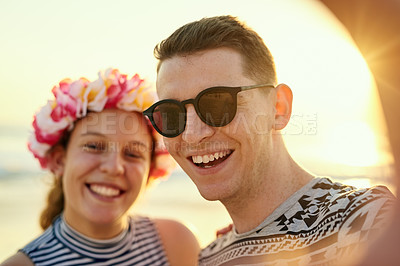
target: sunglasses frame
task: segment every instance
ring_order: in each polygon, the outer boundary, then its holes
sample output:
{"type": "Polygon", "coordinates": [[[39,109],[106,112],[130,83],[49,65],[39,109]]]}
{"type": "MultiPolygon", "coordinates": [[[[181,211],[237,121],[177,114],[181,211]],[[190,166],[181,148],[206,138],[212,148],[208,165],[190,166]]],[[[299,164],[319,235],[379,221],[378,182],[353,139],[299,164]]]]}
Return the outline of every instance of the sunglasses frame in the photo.
{"type": "Polygon", "coordinates": [[[243,86],[235,87],[219,86],[208,88],[200,92],[195,98],[189,99],[183,101],[179,101],[174,99],[166,99],[159,101],[155,103],[143,112],[144,115],[148,117],[155,130],[163,136],[169,138],[173,138],[183,133],[186,127],[187,117],[187,111],[185,106],[188,104],[192,104],[194,106],[196,113],[203,122],[208,125],[214,127],[220,127],[228,125],[234,118],[236,114],[237,108],[237,94],[240,92],[258,88],[262,88],[264,87],[273,89],[276,86],[269,84],[258,84],[260,85],[243,86]],[[215,90],[226,92],[230,94],[234,102],[235,108],[233,115],[231,120],[225,124],[219,125],[208,124],[206,119],[201,113],[199,107],[199,102],[202,96],[207,93],[211,91],[217,91],[215,90]],[[164,103],[170,103],[174,104],[179,107],[184,115],[184,122],[182,130],[175,134],[166,134],[159,129],[156,124],[153,118],[153,113],[155,108],[164,103]]]}

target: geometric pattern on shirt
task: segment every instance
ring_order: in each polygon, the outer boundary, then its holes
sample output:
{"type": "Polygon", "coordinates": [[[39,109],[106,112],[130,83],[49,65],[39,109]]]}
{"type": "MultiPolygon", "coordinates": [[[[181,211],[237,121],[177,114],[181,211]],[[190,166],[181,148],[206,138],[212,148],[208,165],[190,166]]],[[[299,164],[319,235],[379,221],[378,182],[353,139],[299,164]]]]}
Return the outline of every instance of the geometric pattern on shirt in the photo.
{"type": "Polygon", "coordinates": [[[271,223],[242,238],[229,242],[232,233],[223,236],[212,243],[201,252],[199,259],[199,265],[213,266],[220,265],[306,265],[336,264],[338,258],[348,256],[361,247],[362,243],[374,238],[387,222],[390,214],[390,209],[394,202],[394,197],[386,187],[379,186],[368,189],[360,189],[333,182],[327,178],[322,178],[296,201],[291,208],[281,215],[271,223]]]}

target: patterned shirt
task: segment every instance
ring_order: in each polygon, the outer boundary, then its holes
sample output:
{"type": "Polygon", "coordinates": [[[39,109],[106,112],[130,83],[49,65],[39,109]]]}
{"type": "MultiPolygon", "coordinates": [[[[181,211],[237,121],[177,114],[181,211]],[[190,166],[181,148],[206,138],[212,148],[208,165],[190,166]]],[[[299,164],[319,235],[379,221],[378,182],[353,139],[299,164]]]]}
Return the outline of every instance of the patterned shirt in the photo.
{"type": "Polygon", "coordinates": [[[165,252],[155,226],[149,218],[145,217],[130,217],[129,225],[128,229],[115,238],[107,240],[100,240],[89,238],[72,229],[60,216],[45,232],[22,249],[20,251],[27,255],[35,265],[130,265],[169,265],[165,252]]]}
{"type": "Polygon", "coordinates": [[[256,228],[248,232],[240,234],[236,233],[235,229],[217,239],[202,251],[199,258],[199,265],[205,266],[228,265],[337,265],[339,258],[351,255],[364,243],[373,238],[390,220],[391,209],[395,200],[393,195],[385,186],[379,186],[367,189],[360,189],[334,182],[327,178],[315,178],[294,194],[282,204],[256,228]]]}

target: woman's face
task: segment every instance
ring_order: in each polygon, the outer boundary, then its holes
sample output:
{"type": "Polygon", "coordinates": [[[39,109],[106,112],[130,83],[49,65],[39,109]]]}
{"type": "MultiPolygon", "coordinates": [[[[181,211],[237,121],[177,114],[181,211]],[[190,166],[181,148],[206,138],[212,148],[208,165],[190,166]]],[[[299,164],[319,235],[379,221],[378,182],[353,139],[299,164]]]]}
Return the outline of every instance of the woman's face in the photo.
{"type": "Polygon", "coordinates": [[[65,199],[64,216],[68,223],[80,231],[85,231],[81,226],[119,224],[146,184],[150,166],[152,139],[145,121],[140,113],[109,109],[99,113],[93,112],[86,117],[76,123],[75,127],[71,134],[63,159],[63,190],[65,199]]]}

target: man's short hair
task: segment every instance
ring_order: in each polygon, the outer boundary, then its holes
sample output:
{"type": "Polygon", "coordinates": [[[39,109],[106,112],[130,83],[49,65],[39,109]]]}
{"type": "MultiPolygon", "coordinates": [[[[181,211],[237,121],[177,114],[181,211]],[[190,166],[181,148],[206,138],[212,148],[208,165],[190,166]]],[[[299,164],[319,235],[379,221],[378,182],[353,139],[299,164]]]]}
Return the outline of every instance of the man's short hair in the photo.
{"type": "Polygon", "coordinates": [[[243,68],[245,76],[261,83],[271,83],[275,85],[277,81],[274,61],[272,55],[260,36],[253,30],[240,21],[236,17],[228,16],[215,16],[217,17],[204,18],[200,20],[189,23],[177,29],[174,33],[157,45],[154,49],[154,56],[159,60],[157,68],[157,73],[163,61],[176,56],[186,56],[201,51],[224,47],[232,48],[241,54],[244,62],[243,68]]]}

